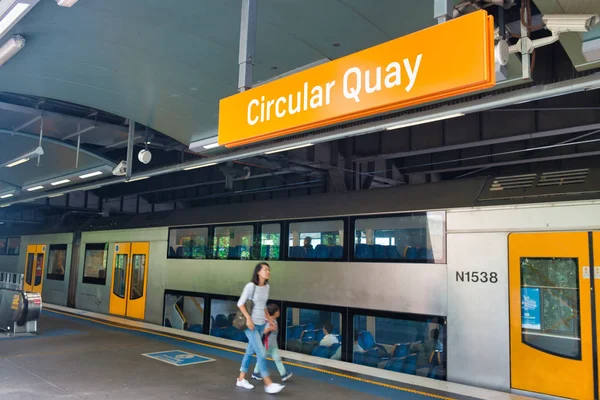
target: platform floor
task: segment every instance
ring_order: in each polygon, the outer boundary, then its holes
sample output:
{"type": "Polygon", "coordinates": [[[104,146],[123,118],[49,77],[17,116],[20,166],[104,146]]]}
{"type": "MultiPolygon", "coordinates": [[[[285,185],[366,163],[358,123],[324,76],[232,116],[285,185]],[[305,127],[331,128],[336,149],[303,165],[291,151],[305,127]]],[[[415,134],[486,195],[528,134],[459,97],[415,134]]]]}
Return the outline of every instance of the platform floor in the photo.
{"type": "MultiPolygon", "coordinates": [[[[256,387],[251,391],[234,386],[242,357],[241,350],[159,333],[154,333],[52,311],[44,310],[39,322],[39,334],[14,338],[0,337],[0,400],[21,399],[190,399],[260,399],[273,397],[264,392],[262,383],[249,379],[256,387]],[[147,353],[177,350],[208,358],[207,362],[179,366],[147,356],[147,353]]],[[[296,362],[285,366],[295,375],[277,397],[318,400],[387,398],[402,399],[474,399],[467,397],[435,390],[365,377],[312,364],[300,364],[296,362]]],[[[280,377],[271,361],[268,366],[275,381],[280,383],[280,377]]],[[[187,362],[185,357],[171,360],[187,362]]]]}

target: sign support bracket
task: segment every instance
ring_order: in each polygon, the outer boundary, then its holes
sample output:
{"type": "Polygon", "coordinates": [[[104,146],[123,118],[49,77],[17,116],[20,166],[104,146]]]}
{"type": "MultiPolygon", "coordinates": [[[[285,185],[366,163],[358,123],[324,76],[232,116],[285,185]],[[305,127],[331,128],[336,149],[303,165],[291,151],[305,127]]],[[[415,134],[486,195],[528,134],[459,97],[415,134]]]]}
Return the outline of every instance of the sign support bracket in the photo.
{"type": "Polygon", "coordinates": [[[257,0],[242,0],[240,35],[239,60],[239,68],[238,91],[241,92],[248,90],[252,87],[253,69],[255,54],[257,23],[257,0]]]}

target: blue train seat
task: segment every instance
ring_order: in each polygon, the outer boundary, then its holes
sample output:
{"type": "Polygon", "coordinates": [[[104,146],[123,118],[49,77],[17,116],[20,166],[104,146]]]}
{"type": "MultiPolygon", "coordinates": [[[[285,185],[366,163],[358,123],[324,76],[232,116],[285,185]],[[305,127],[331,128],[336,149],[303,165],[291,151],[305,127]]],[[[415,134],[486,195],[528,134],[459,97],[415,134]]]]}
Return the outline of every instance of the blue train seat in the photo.
{"type": "Polygon", "coordinates": [[[201,324],[194,324],[189,327],[189,331],[192,332],[199,333],[203,333],[203,325],[201,324]]]}
{"type": "Polygon", "coordinates": [[[329,250],[328,246],[321,244],[320,244],[316,246],[315,251],[315,257],[318,259],[325,259],[329,258],[329,250]]]}
{"type": "Polygon", "coordinates": [[[387,259],[388,257],[387,251],[385,246],[381,245],[374,245],[373,250],[373,255],[375,259],[387,259]]]}
{"type": "Polygon", "coordinates": [[[404,368],[406,357],[400,357],[398,358],[392,358],[388,360],[384,368],[384,369],[397,372],[402,372],[404,368]]]}
{"type": "Polygon", "coordinates": [[[387,258],[397,260],[402,258],[402,257],[397,247],[393,245],[392,246],[388,246],[387,251],[387,258]]]}
{"type": "Polygon", "coordinates": [[[330,251],[330,258],[335,259],[339,259],[343,258],[343,246],[331,246],[330,251]]]}

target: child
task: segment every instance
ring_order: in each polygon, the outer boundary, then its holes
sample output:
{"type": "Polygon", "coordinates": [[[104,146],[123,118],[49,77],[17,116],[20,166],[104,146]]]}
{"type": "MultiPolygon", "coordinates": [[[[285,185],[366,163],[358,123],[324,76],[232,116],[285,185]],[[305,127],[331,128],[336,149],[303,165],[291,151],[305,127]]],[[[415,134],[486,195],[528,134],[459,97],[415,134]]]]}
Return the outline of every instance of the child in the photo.
{"type": "MultiPolygon", "coordinates": [[[[286,381],[292,377],[292,373],[286,371],[278,351],[277,338],[278,327],[277,320],[281,314],[277,304],[268,304],[267,309],[270,316],[272,316],[275,324],[275,328],[273,328],[269,325],[265,328],[264,335],[265,333],[264,343],[267,353],[271,355],[282,378],[282,381],[286,381]]],[[[252,378],[258,380],[262,380],[262,376],[258,371],[258,364],[257,364],[252,375],[252,378]]]]}

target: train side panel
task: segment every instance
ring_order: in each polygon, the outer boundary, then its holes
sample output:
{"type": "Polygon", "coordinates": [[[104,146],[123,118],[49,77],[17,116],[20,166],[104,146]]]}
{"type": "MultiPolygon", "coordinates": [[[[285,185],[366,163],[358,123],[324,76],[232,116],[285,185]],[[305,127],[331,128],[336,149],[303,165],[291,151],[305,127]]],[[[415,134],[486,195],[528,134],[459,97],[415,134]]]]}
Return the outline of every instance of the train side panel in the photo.
{"type": "Polygon", "coordinates": [[[458,233],[448,234],[448,322],[447,352],[448,360],[448,381],[486,387],[506,391],[510,390],[509,329],[507,247],[507,233],[458,233]]]}

